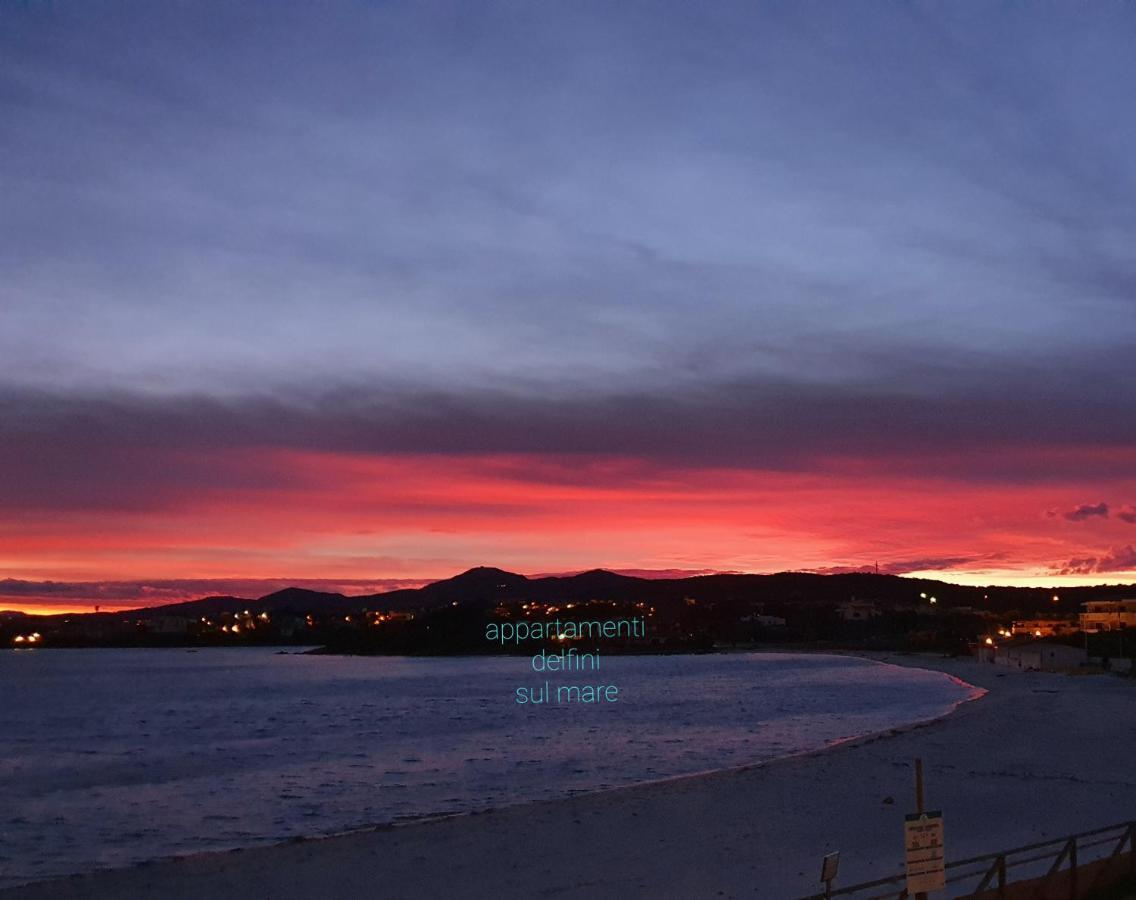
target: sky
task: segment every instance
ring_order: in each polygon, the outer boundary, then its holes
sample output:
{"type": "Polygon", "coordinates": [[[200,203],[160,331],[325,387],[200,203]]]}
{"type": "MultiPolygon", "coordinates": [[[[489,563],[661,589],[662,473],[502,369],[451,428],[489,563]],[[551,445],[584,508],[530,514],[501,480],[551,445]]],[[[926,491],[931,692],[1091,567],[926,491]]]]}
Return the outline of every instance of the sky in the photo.
{"type": "Polygon", "coordinates": [[[300,583],[360,593],[441,578],[482,563],[529,574],[603,568],[692,572],[879,569],[972,584],[1136,583],[1136,119],[1131,115],[1136,7],[1129,4],[478,2],[85,3],[0,1],[0,608],[51,609],[127,606],[300,583]]]}

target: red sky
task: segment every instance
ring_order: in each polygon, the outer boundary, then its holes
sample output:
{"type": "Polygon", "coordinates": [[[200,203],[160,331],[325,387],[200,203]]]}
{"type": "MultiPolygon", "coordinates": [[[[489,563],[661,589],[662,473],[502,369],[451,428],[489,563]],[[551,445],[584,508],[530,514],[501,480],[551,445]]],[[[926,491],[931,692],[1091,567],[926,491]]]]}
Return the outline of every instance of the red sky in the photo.
{"type": "MultiPolygon", "coordinates": [[[[1130,546],[1136,534],[1115,497],[1136,497],[1136,480],[1082,478],[1061,483],[1011,484],[903,473],[895,462],[835,460],[813,472],[678,467],[624,457],[375,455],[278,450],[233,452],[211,461],[236,473],[253,469],[273,476],[240,488],[230,476],[192,488],[151,484],[137,496],[123,495],[120,508],[24,510],[1,523],[0,578],[69,584],[41,591],[31,584],[0,586],[4,608],[89,608],[88,599],[111,608],[208,594],[202,581],[239,582],[238,589],[266,593],[279,584],[302,581],[355,594],[445,577],[474,565],[490,564],[525,573],[592,568],[715,570],[759,572],[869,565],[958,582],[1060,585],[1134,580],[1130,546]],[[114,582],[92,598],[78,582],[114,582]],[[131,582],[166,581],[147,593],[131,582]],[[1111,502],[1107,516],[1096,505],[1111,502]]],[[[1103,461],[1079,450],[1086,472],[1103,461]]]]}

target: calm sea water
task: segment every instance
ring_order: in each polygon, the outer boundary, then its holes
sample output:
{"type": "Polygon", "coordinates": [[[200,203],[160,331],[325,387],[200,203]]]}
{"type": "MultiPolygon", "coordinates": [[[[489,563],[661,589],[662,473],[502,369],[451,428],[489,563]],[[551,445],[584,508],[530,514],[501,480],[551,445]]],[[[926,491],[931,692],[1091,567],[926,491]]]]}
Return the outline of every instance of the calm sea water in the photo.
{"type": "Polygon", "coordinates": [[[556,673],[548,681],[618,683],[621,701],[616,704],[520,706],[513,701],[515,686],[543,684],[525,658],[412,659],[281,655],[264,649],[0,651],[0,885],[197,851],[235,847],[593,790],[750,763],[824,747],[836,741],[942,715],[970,695],[970,689],[941,674],[834,656],[777,654],[604,658],[601,673],[556,673]]]}

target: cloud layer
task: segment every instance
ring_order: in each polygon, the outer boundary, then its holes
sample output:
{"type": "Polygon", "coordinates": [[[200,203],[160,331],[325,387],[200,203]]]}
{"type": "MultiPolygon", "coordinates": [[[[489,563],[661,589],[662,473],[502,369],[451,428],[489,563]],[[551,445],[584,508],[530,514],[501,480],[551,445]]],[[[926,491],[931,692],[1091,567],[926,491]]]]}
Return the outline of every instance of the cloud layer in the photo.
{"type": "Polygon", "coordinates": [[[0,8],[0,112],[7,127],[0,176],[0,531],[0,577],[85,583],[96,580],[425,577],[484,562],[535,571],[599,565],[663,569],[926,567],[990,579],[1136,570],[1123,550],[1136,518],[1136,314],[1136,125],[1129,114],[1136,10],[1123,5],[1077,8],[619,3],[277,3],[270,8],[114,2],[0,8]]]}
{"type": "Polygon", "coordinates": [[[134,3],[4,13],[2,69],[11,139],[4,174],[2,375],[15,384],[225,395],[343,377],[399,382],[407,391],[528,383],[544,390],[620,383],[631,394],[779,378],[841,393],[897,376],[944,386],[976,379],[993,364],[1022,380],[1041,370],[1068,392],[1088,389],[1092,367],[1105,370],[1093,398],[1116,401],[1131,369],[1133,257],[1135,129],[1120,115],[1133,74],[1130,9],[974,11],[885,7],[856,11],[724,4],[700,13],[682,4],[570,4],[536,7],[337,3],[280,5],[255,17],[208,5],[155,7],[134,3]]]}

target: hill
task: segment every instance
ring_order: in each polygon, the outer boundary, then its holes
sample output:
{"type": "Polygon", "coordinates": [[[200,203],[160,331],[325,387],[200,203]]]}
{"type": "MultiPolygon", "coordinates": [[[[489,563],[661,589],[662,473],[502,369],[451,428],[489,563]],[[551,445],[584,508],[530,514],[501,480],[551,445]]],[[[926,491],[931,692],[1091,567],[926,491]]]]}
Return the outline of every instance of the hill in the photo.
{"type": "MultiPolygon", "coordinates": [[[[478,567],[420,588],[354,596],[291,587],[257,598],[219,596],[120,613],[140,620],[174,616],[197,617],[240,612],[345,615],[366,609],[375,612],[405,611],[418,612],[455,604],[480,610],[509,602],[525,600],[547,603],[593,600],[654,604],[665,608],[679,605],[688,599],[730,607],[758,604],[796,605],[843,603],[854,597],[897,608],[924,606],[935,596],[939,610],[965,607],[998,613],[1074,613],[1085,600],[1133,596],[1136,585],[1063,588],[1055,595],[1050,588],[972,587],[940,581],[870,573],[828,574],[789,572],[770,574],[727,574],[655,579],[624,575],[601,569],[571,575],[531,578],[494,567],[478,567]]],[[[75,619],[108,613],[71,615],[75,619]]]]}

